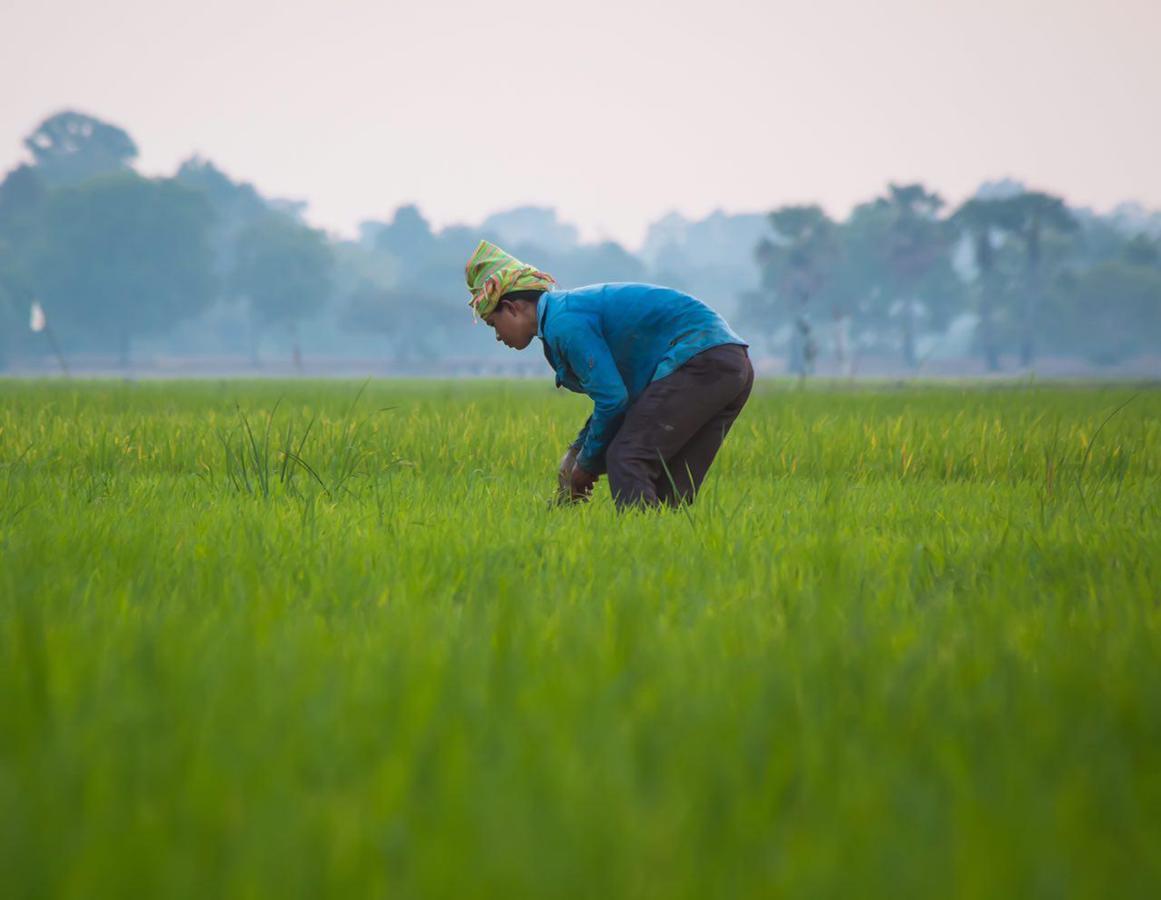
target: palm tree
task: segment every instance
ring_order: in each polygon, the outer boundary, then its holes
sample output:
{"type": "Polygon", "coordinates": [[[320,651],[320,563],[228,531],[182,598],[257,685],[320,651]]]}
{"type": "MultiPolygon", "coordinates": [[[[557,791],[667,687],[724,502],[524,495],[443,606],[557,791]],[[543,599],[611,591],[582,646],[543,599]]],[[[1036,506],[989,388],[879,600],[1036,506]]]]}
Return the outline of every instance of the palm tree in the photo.
{"type": "Polygon", "coordinates": [[[920,183],[905,185],[890,184],[887,196],[875,200],[889,215],[885,250],[886,262],[891,273],[897,300],[901,303],[902,341],[904,362],[910,369],[918,365],[915,346],[916,332],[915,318],[919,285],[942,257],[947,247],[946,232],[938,217],[944,202],[938,194],[927,191],[920,183]]]}
{"type": "Polygon", "coordinates": [[[1026,254],[1026,282],[1024,287],[1021,318],[1020,359],[1022,366],[1027,367],[1033,363],[1035,355],[1035,338],[1040,301],[1043,293],[1042,262],[1042,237],[1045,231],[1069,233],[1077,230],[1078,224],[1061,198],[1043,192],[1025,192],[1002,202],[1007,206],[1008,228],[1023,240],[1026,254]]]}
{"type": "Polygon", "coordinates": [[[769,219],[774,233],[771,238],[762,238],[754,254],[761,268],[763,286],[790,301],[795,307],[789,370],[803,378],[812,370],[817,347],[813,337],[809,315],[809,302],[823,286],[825,269],[835,253],[834,224],[819,206],[784,206],[769,213],[769,219]]]}
{"type": "Polygon", "coordinates": [[[951,224],[970,237],[973,246],[975,263],[978,273],[977,285],[980,341],[988,370],[994,372],[1000,368],[994,316],[998,290],[995,268],[995,247],[993,240],[997,234],[1001,235],[1014,229],[1014,208],[1005,200],[992,200],[973,198],[962,204],[950,219],[951,224]]]}

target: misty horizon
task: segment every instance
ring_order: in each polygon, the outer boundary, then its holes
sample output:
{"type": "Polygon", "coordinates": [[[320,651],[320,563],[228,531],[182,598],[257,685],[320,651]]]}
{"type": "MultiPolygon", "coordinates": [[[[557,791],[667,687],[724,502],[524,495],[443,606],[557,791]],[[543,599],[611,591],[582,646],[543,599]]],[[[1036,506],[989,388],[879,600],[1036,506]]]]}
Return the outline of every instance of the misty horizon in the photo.
{"type": "Polygon", "coordinates": [[[589,241],[610,238],[636,249],[650,224],[672,210],[696,220],[717,209],[738,213],[814,201],[836,219],[889,182],[932,184],[955,206],[985,182],[1009,177],[1104,214],[1126,200],[1161,208],[1161,121],[1153,112],[1161,68],[1151,37],[1161,32],[1161,6],[1142,0],[1111,3],[977,0],[932,8],[919,0],[889,0],[872,8],[839,0],[811,5],[676,2],[660,13],[650,5],[597,0],[580,11],[511,0],[484,9],[462,2],[438,2],[409,10],[356,0],[337,9],[314,2],[181,3],[128,0],[70,8],[13,0],[0,15],[0,80],[9,86],[0,123],[0,170],[24,158],[18,142],[38,121],[62,109],[78,109],[132,131],[141,148],[138,170],[153,175],[174,173],[181,161],[198,154],[267,195],[306,200],[309,222],[343,236],[407,203],[417,203],[436,226],[481,222],[492,211],[530,205],[553,207],[589,241]]]}

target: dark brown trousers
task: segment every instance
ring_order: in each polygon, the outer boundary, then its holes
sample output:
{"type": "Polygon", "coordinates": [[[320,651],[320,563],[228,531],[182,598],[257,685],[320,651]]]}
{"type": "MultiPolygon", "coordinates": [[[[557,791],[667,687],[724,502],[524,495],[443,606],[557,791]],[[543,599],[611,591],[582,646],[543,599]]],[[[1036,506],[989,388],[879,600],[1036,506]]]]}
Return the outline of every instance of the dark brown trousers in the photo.
{"type": "Polygon", "coordinates": [[[724,439],[751,393],[754,375],[746,348],[738,345],[720,345],[696,355],[671,374],[649,385],[628,410],[623,422],[607,451],[606,466],[611,491],[618,507],[672,505],[692,502],[724,439]]]}

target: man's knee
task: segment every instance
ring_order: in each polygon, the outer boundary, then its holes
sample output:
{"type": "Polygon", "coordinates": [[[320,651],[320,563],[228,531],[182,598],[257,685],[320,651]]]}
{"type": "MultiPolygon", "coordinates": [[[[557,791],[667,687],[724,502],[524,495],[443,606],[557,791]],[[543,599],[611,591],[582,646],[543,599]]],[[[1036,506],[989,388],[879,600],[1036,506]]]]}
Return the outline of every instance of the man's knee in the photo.
{"type": "Polygon", "coordinates": [[[624,457],[624,443],[621,439],[621,434],[617,433],[613,438],[606,449],[605,460],[606,469],[610,470],[622,464],[624,457]]]}
{"type": "Polygon", "coordinates": [[[606,450],[606,467],[611,473],[614,469],[620,472],[638,471],[642,466],[648,466],[651,461],[650,451],[636,435],[629,433],[628,429],[622,428],[614,437],[606,450]]]}
{"type": "Polygon", "coordinates": [[[611,488],[626,484],[634,479],[637,465],[630,452],[626,442],[615,438],[610,444],[606,452],[606,465],[607,475],[611,488]]]}

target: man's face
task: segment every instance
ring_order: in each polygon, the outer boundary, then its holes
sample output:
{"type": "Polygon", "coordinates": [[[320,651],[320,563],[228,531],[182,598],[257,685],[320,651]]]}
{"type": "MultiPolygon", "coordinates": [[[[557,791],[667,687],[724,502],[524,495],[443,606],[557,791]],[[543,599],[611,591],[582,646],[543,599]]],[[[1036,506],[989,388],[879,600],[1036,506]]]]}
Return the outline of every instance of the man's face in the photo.
{"type": "Polygon", "coordinates": [[[521,350],[527,347],[535,335],[535,320],[519,307],[523,305],[502,300],[495,310],[484,318],[484,322],[494,329],[498,341],[513,349],[521,350]]]}

